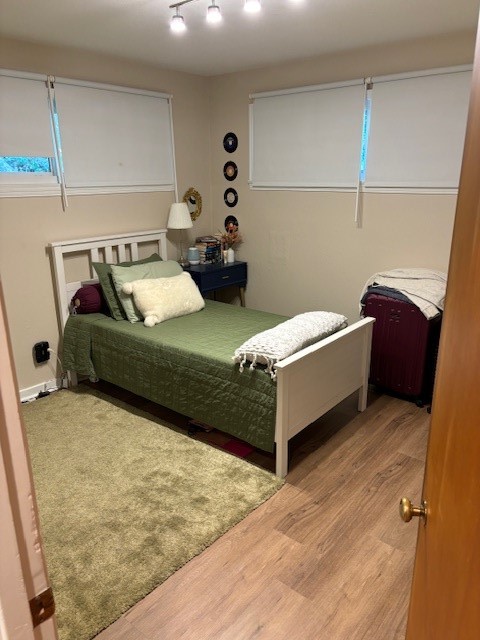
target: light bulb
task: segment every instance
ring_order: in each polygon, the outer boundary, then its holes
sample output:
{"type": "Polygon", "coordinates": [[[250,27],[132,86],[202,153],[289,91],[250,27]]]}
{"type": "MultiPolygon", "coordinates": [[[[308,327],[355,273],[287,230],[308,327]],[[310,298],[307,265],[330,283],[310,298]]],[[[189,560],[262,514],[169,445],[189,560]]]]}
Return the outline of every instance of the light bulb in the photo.
{"type": "Polygon", "coordinates": [[[222,16],[220,10],[220,9],[213,1],[212,5],[209,6],[207,10],[207,20],[210,24],[214,24],[218,23],[222,21],[222,16]]]}
{"type": "Polygon", "coordinates": [[[172,16],[170,26],[172,31],[176,33],[180,33],[185,31],[186,27],[183,16],[181,16],[178,12],[178,6],[176,15],[172,16]]]}
{"type": "Polygon", "coordinates": [[[251,13],[256,13],[260,11],[261,9],[261,5],[260,0],[245,0],[244,9],[246,12],[251,13]]]}

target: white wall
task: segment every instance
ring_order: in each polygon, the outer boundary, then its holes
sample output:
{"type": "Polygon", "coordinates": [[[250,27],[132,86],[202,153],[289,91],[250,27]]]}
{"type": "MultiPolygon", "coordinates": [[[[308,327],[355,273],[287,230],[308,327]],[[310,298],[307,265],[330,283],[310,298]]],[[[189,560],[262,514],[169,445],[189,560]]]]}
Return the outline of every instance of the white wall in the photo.
{"type": "MultiPolygon", "coordinates": [[[[248,189],[248,99],[249,93],[409,70],[472,63],[475,34],[465,33],[452,36],[361,50],[211,78],[204,78],[85,52],[4,40],[0,53],[0,67],[169,92],[173,94],[177,172],[180,196],[191,185],[203,196],[203,211],[189,237],[221,230],[226,214],[236,214],[245,240],[237,256],[249,262],[248,306],[289,315],[312,309],[327,309],[345,313],[353,322],[358,315],[358,298],[365,279],[378,270],[404,266],[415,266],[447,269],[456,198],[448,196],[370,194],[364,198],[363,228],[354,227],[354,194],[340,193],[261,192],[248,189]],[[231,155],[222,146],[223,135],[232,130],[239,136],[239,149],[231,155]],[[223,202],[224,189],[233,185],[239,193],[239,205],[229,210],[223,202]],[[234,159],[240,172],[235,182],[227,182],[222,175],[225,161],[234,159]]],[[[0,265],[19,386],[27,389],[55,377],[55,361],[35,367],[32,354],[33,343],[47,339],[55,350],[59,341],[50,262],[45,246],[54,240],[165,227],[172,193],[149,193],[120,195],[71,197],[68,212],[62,212],[59,198],[0,198],[0,265]]],[[[176,245],[168,247],[172,258],[175,254],[176,245]]]]}
{"type": "MultiPolygon", "coordinates": [[[[55,359],[41,365],[35,365],[31,354],[34,342],[46,340],[57,350],[59,339],[50,260],[46,248],[51,241],[129,231],[162,228],[166,227],[169,205],[174,200],[171,192],[113,195],[75,196],[69,198],[69,208],[63,213],[59,197],[0,198],[0,265],[18,380],[21,389],[33,387],[55,377],[57,366],[55,359]]],[[[0,55],[0,67],[154,90],[173,94],[173,111],[179,197],[190,187],[195,187],[203,196],[203,213],[189,232],[189,236],[211,232],[210,168],[208,163],[210,140],[210,98],[208,82],[202,77],[167,71],[154,67],[80,51],[41,46],[22,42],[3,40],[0,55]]],[[[169,243],[169,255],[176,258],[177,245],[169,243]]],[[[178,241],[178,232],[168,233],[174,243],[178,241]]]]}
{"type": "Polygon", "coordinates": [[[212,129],[212,197],[214,227],[222,227],[225,216],[231,214],[237,217],[245,240],[238,253],[239,257],[248,261],[249,279],[246,297],[248,306],[289,315],[312,309],[323,309],[345,313],[352,322],[357,319],[359,295],[368,277],[377,271],[399,267],[427,267],[447,271],[456,200],[452,195],[370,194],[363,196],[363,226],[359,229],[354,226],[355,195],[346,193],[275,191],[254,191],[248,188],[248,106],[250,93],[421,69],[471,63],[473,59],[474,34],[459,34],[452,36],[365,49],[328,57],[322,57],[246,72],[231,74],[212,79],[213,124],[212,129]],[[224,151],[221,140],[227,131],[234,131],[239,137],[238,150],[231,154],[224,151]],[[223,165],[228,160],[235,160],[240,174],[234,182],[227,182],[223,176],[223,165]],[[229,209],[222,201],[226,187],[234,187],[240,196],[238,206],[229,209]]]}

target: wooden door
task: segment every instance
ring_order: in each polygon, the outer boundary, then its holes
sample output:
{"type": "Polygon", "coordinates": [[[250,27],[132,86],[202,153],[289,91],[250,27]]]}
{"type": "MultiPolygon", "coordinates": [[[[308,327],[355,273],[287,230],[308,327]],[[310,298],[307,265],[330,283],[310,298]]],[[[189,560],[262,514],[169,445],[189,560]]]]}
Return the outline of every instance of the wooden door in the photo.
{"type": "Polygon", "coordinates": [[[470,106],[450,262],[446,301],[433,403],[423,496],[427,504],[427,521],[425,526],[420,522],[407,632],[407,640],[475,640],[480,637],[480,39],[477,33],[477,41],[470,106]]]}
{"type": "MultiPolygon", "coordinates": [[[[0,637],[10,640],[57,640],[55,616],[34,626],[29,604],[35,597],[48,592],[49,585],[39,528],[39,522],[25,435],[21,418],[17,383],[13,365],[13,359],[7,323],[2,289],[0,280],[0,540],[0,637]]],[[[49,599],[44,595],[42,606],[49,599]]]]}

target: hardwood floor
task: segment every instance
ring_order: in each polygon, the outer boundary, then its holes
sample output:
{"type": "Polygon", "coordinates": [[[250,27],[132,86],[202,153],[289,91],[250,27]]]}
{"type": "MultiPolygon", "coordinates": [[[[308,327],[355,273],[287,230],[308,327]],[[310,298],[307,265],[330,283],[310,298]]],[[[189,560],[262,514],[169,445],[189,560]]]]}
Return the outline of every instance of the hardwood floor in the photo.
{"type": "MultiPolygon", "coordinates": [[[[97,640],[398,640],[404,638],[418,522],[402,523],[398,515],[398,501],[404,495],[418,502],[421,496],[429,419],[427,411],[400,399],[372,393],[367,410],[360,415],[356,410],[356,397],[349,398],[293,440],[291,448],[290,470],[285,485],[278,493],[177,572],[98,636],[97,640]]],[[[137,398],[107,387],[110,392],[185,427],[186,419],[137,398]]],[[[273,469],[273,457],[254,451],[249,458],[267,468],[273,469]]],[[[213,433],[196,437],[221,444],[225,436],[213,433]]]]}

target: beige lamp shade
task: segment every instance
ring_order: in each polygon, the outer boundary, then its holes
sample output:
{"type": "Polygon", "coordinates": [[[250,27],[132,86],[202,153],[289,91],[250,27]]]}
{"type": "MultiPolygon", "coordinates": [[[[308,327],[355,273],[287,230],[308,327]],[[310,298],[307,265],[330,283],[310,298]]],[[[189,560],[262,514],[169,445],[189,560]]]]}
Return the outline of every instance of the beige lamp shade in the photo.
{"type": "Polygon", "coordinates": [[[171,203],[167,225],[167,229],[184,229],[191,228],[193,224],[187,204],[183,202],[171,203]]]}

